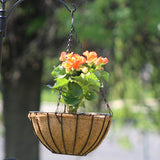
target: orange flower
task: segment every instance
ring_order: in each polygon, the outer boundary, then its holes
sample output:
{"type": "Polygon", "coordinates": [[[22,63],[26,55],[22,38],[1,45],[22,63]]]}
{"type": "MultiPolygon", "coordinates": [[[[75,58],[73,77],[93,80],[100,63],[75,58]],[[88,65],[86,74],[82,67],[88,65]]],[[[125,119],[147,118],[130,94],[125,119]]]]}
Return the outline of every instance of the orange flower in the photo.
{"type": "Polygon", "coordinates": [[[66,52],[61,52],[61,55],[59,59],[60,61],[64,61],[66,57],[66,52]]]}
{"type": "Polygon", "coordinates": [[[87,57],[87,63],[92,63],[96,61],[97,59],[97,53],[95,51],[89,52],[90,51],[86,51],[82,54],[87,57]]]}
{"type": "Polygon", "coordinates": [[[73,56],[73,52],[69,53],[66,55],[66,58],[69,58],[73,56]]]}
{"type": "Polygon", "coordinates": [[[95,61],[95,65],[99,65],[99,64],[103,65],[109,62],[107,58],[105,57],[106,58],[100,57],[96,59],[98,60],[95,61]]]}
{"type": "Polygon", "coordinates": [[[66,52],[62,52],[60,57],[59,60],[64,62],[62,64],[62,65],[66,70],[68,72],[73,69],[76,70],[80,69],[84,72],[87,72],[87,69],[82,67],[81,69],[80,66],[86,63],[90,64],[93,65],[91,64],[99,65],[100,68],[102,64],[103,65],[107,63],[108,63],[108,59],[105,57],[106,58],[101,57],[97,57],[97,53],[95,51],[89,52],[90,51],[85,51],[83,54],[84,56],[80,56],[79,54],[74,54],[73,52],[66,54],[66,52]],[[86,58],[84,57],[85,56],[86,56],[86,58]]]}
{"type": "Polygon", "coordinates": [[[82,56],[81,56],[78,54],[74,54],[73,57],[74,57],[76,62],[78,65],[82,65],[82,64],[86,63],[86,58],[82,56]]]}
{"type": "Polygon", "coordinates": [[[59,59],[61,61],[65,61],[66,58],[71,57],[72,57],[73,53],[73,52],[66,54],[67,53],[63,51],[62,53],[61,51],[61,55],[59,59]]]}
{"type": "Polygon", "coordinates": [[[78,54],[73,54],[73,52],[68,54],[67,53],[65,61],[62,63],[62,66],[67,70],[65,71],[70,71],[72,69],[78,69],[80,65],[84,64],[86,61],[85,57],[81,56],[78,54]]]}
{"type": "Polygon", "coordinates": [[[70,71],[72,68],[73,63],[74,63],[72,58],[68,58],[65,62],[62,63],[62,66],[67,70],[65,71],[70,71]]]}

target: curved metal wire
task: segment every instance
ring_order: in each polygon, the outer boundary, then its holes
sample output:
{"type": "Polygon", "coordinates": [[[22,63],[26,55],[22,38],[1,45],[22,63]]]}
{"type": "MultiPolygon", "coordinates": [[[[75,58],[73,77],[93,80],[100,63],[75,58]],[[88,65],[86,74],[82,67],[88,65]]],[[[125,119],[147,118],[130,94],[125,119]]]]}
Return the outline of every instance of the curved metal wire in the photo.
{"type": "Polygon", "coordinates": [[[8,18],[12,12],[16,7],[17,6],[22,2],[25,0],[18,0],[12,7],[9,11],[7,16],[6,17],[5,3],[9,1],[12,1],[10,0],[0,0],[1,5],[0,12],[0,73],[1,71],[2,55],[2,45],[3,37],[7,36],[6,35],[7,26],[7,22],[8,18]]]}
{"type": "Polygon", "coordinates": [[[57,0],[61,3],[66,7],[69,12],[73,11],[74,12],[75,12],[77,8],[75,4],[73,4],[71,5],[75,8],[74,9],[70,9],[64,1],[60,0],[57,0]]]}
{"type": "Polygon", "coordinates": [[[4,32],[2,33],[2,37],[0,37],[1,38],[5,37],[6,31],[6,30],[7,26],[6,28],[8,18],[12,12],[18,5],[24,1],[25,0],[18,0],[12,7],[9,11],[7,15],[6,16],[5,3],[8,1],[12,1],[10,0],[0,0],[1,4],[0,14],[1,12],[0,17],[0,32],[4,32]]]}
{"type": "Polygon", "coordinates": [[[60,2],[64,5],[71,14],[71,28],[68,38],[66,50],[67,53],[71,52],[72,44],[73,35],[75,34],[76,39],[77,43],[81,44],[80,45],[80,47],[83,53],[84,49],[81,43],[79,37],[78,39],[78,35],[74,28],[74,24],[73,26],[74,22],[74,16],[73,18],[74,14],[73,16],[74,13],[77,9],[76,5],[74,4],[71,5],[75,8],[74,9],[70,9],[64,1],[60,0],[57,0],[60,2]]]}
{"type": "Polygon", "coordinates": [[[62,87],[60,87],[59,91],[57,104],[56,113],[60,112],[59,111],[59,107],[61,96],[62,87]]]}
{"type": "MultiPolygon", "coordinates": [[[[12,12],[18,5],[24,1],[25,0],[18,0],[12,7],[9,12],[6,18],[8,19],[8,18],[12,12]]],[[[10,0],[5,0],[8,1],[10,0]]]]}
{"type": "Polygon", "coordinates": [[[108,110],[109,110],[109,115],[110,113],[113,117],[113,113],[110,107],[104,94],[104,92],[102,88],[100,88],[100,91],[104,100],[105,104],[106,105],[108,110]]]}

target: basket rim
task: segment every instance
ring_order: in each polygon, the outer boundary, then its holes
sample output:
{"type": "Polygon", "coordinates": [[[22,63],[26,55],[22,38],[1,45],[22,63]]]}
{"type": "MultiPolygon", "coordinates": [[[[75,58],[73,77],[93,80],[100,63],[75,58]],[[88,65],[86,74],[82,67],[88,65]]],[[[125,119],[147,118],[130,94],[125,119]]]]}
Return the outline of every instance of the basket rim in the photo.
{"type": "Polygon", "coordinates": [[[29,111],[29,114],[34,113],[47,114],[47,113],[51,114],[55,114],[59,115],[57,114],[70,115],[80,115],[84,116],[82,115],[87,116],[94,116],[92,115],[97,116],[107,116],[112,117],[113,115],[109,113],[105,113],[93,112],[79,112],[75,114],[76,113],[71,113],[57,112],[52,112],[38,111],[29,111]]]}

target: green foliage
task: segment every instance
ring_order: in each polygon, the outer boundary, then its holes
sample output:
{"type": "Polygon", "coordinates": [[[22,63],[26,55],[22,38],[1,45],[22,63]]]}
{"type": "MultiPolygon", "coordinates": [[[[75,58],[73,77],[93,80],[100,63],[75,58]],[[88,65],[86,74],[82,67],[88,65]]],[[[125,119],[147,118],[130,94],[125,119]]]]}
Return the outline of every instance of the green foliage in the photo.
{"type": "Polygon", "coordinates": [[[101,71],[101,75],[100,73],[101,77],[101,79],[104,79],[107,83],[109,80],[109,73],[105,71],[101,71]]]}
{"type": "Polygon", "coordinates": [[[70,81],[65,78],[59,78],[61,79],[56,79],[55,78],[56,82],[53,88],[54,89],[58,89],[68,84],[69,82],[70,81]]]}
{"type": "Polygon", "coordinates": [[[76,107],[74,106],[78,107],[80,102],[81,102],[83,91],[81,87],[81,86],[74,82],[69,82],[68,84],[68,88],[65,93],[65,91],[62,91],[62,97],[65,103],[69,105],[70,107],[70,105],[76,107]]]}
{"type": "Polygon", "coordinates": [[[78,109],[79,105],[84,105],[84,99],[88,100],[90,101],[95,99],[96,98],[96,94],[95,91],[98,92],[100,91],[101,84],[100,80],[104,78],[102,77],[106,77],[108,76],[108,73],[104,71],[103,70],[102,76],[98,78],[93,72],[88,72],[87,74],[81,73],[80,76],[74,76],[74,72],[72,77],[71,75],[70,75],[65,72],[64,75],[61,75],[62,72],[63,74],[63,69],[60,67],[56,67],[52,73],[52,75],[58,77],[58,78],[55,79],[56,82],[53,87],[53,90],[61,90],[62,94],[62,102],[70,106],[70,110],[69,112],[73,113],[78,109]],[[107,75],[107,76],[104,75],[105,72],[107,75]],[[60,76],[57,75],[58,72],[60,76]]]}
{"type": "Polygon", "coordinates": [[[85,95],[85,98],[90,101],[95,99],[96,97],[95,92],[88,90],[85,95]]]}
{"type": "Polygon", "coordinates": [[[99,91],[100,85],[99,79],[97,77],[94,73],[89,73],[84,76],[84,74],[83,74],[80,76],[73,77],[73,79],[77,81],[77,82],[83,89],[83,90],[85,93],[89,90],[99,91]]]}
{"type": "Polygon", "coordinates": [[[62,52],[60,57],[60,61],[62,61],[62,63],[53,69],[52,74],[55,79],[55,83],[53,87],[52,88],[54,92],[54,90],[58,90],[62,93],[62,97],[61,101],[65,104],[67,105],[69,114],[70,113],[75,113],[80,105],[85,107],[84,100],[90,100],[88,101],[94,100],[96,96],[95,92],[99,92],[101,90],[99,89],[103,87],[103,80],[108,82],[108,74],[105,70],[104,72],[102,65],[108,64],[108,60],[105,56],[105,58],[101,57],[97,57],[97,53],[95,52],[90,52],[86,51],[83,55],[87,57],[81,56],[78,54],[62,52]]]}
{"type": "Polygon", "coordinates": [[[83,92],[82,88],[81,87],[78,83],[72,82],[71,81],[68,85],[68,89],[70,89],[68,91],[70,92],[67,92],[73,96],[77,97],[81,97],[81,96],[83,92]]]}
{"type": "Polygon", "coordinates": [[[66,73],[64,68],[60,65],[57,66],[57,68],[56,66],[52,72],[52,75],[56,78],[63,77],[63,74],[65,77],[65,73],[66,73]]]}
{"type": "Polygon", "coordinates": [[[33,19],[32,19],[28,25],[26,32],[26,35],[30,36],[34,34],[40,29],[43,27],[45,21],[45,17],[37,17],[33,19]]]}

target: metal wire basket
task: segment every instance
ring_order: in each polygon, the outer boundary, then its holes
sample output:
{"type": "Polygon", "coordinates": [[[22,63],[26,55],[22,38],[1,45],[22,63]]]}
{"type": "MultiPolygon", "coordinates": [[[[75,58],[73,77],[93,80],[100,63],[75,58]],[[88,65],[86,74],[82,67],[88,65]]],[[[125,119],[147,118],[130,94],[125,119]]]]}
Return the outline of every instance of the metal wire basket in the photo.
{"type": "Polygon", "coordinates": [[[82,156],[86,155],[97,148],[108,133],[111,123],[112,119],[112,115],[110,114],[85,113],[72,114],[64,113],[55,113],[35,112],[31,112],[27,115],[33,124],[34,129],[35,133],[42,144],[51,151],[51,152],[60,154],[77,155],[82,156]]]}

